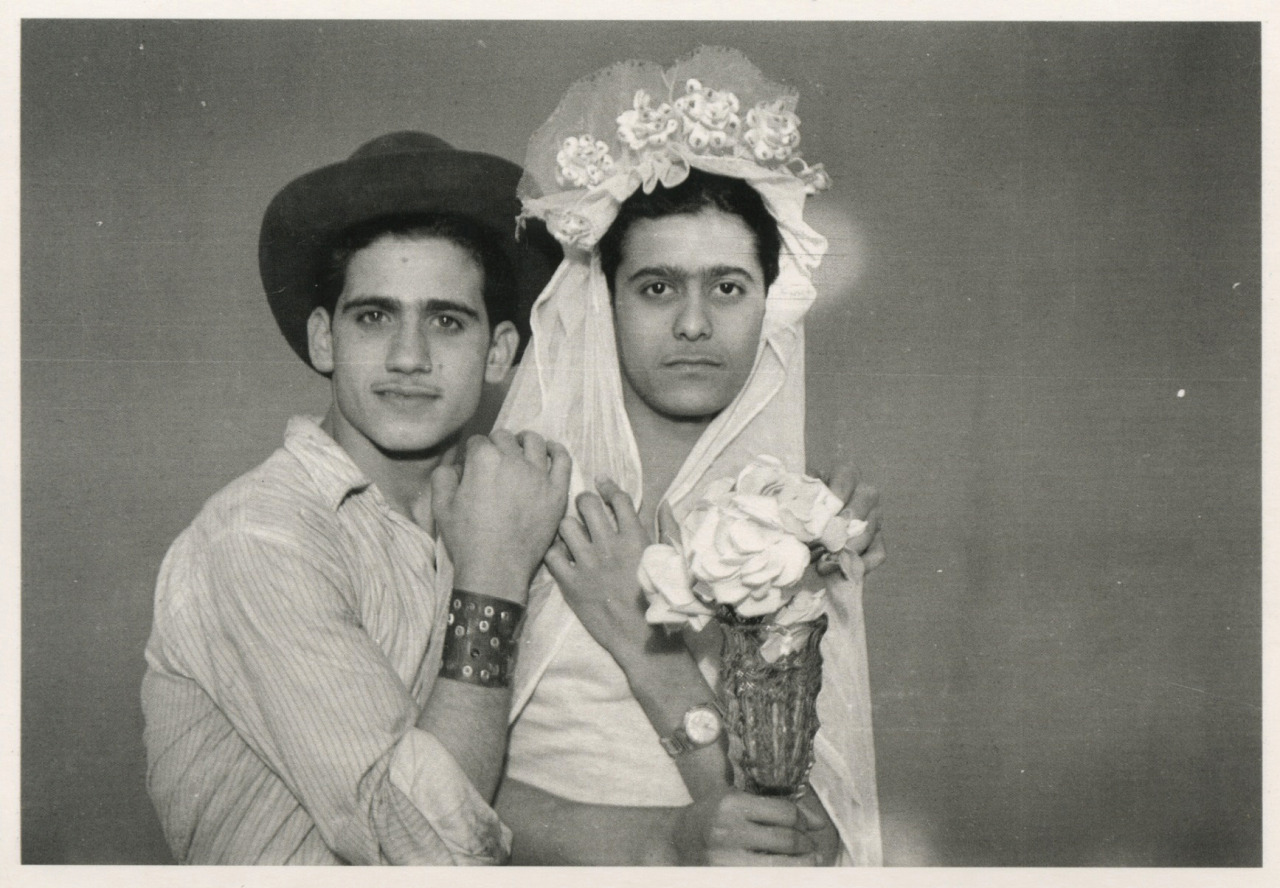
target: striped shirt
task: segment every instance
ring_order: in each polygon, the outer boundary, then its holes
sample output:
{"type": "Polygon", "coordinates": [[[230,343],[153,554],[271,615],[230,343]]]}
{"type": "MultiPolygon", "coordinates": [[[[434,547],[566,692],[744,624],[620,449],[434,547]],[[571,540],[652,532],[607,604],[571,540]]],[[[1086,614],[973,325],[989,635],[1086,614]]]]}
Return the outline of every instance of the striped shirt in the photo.
{"type": "Polygon", "coordinates": [[[283,448],[215,496],[172,546],[160,569],[142,693],[149,790],[173,854],[183,863],[414,864],[500,864],[510,851],[510,833],[434,736],[414,726],[439,669],[451,568],[426,531],[394,511],[346,453],[311,418],[295,417],[289,424],[283,448]]]}

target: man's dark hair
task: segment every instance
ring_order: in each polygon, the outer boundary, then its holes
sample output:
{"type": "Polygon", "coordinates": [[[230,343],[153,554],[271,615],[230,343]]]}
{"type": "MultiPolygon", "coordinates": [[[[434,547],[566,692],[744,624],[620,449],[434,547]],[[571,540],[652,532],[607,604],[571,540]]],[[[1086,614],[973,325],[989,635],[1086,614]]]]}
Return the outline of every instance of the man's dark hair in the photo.
{"type": "Polygon", "coordinates": [[[777,224],[757,191],[742,180],[693,169],[682,183],[669,189],[660,185],[649,195],[638,189],[623,203],[614,222],[599,242],[602,266],[611,294],[614,290],[614,279],[621,261],[622,244],[631,225],[640,219],[657,219],[669,216],[696,214],[707,207],[740,217],[753,233],[757,255],[763,273],[766,290],[778,276],[781,239],[777,224]]]}
{"type": "Polygon", "coordinates": [[[397,214],[373,218],[348,228],[331,244],[320,280],[319,304],[332,316],[338,300],[345,286],[347,268],[353,256],[382,236],[410,239],[439,239],[449,241],[467,252],[481,267],[483,275],[483,299],[490,329],[504,321],[516,321],[518,307],[518,295],[514,270],[508,257],[496,241],[496,235],[467,217],[449,214],[397,214]]]}

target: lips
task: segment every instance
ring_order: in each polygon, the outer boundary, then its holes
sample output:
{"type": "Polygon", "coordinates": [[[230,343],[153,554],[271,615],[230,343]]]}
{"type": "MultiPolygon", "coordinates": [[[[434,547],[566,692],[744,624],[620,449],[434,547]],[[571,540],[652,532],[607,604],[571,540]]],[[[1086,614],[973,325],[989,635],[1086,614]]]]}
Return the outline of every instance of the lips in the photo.
{"type": "Polygon", "coordinates": [[[372,386],[373,392],[378,395],[388,395],[403,398],[440,398],[443,393],[439,387],[433,386],[412,385],[401,383],[383,383],[372,386]]]}
{"type": "Polygon", "coordinates": [[[681,354],[664,357],[661,362],[662,366],[679,368],[684,367],[705,367],[712,368],[721,366],[724,362],[716,356],[700,354],[681,354]]]}

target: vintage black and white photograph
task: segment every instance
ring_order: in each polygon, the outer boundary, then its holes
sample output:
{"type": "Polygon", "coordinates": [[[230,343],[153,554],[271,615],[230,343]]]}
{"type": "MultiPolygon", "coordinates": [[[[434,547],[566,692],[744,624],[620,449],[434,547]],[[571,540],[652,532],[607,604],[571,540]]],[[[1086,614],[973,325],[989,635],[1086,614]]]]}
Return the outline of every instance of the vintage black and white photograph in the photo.
{"type": "Polygon", "coordinates": [[[20,22],[20,553],[21,565],[20,864],[92,864],[1221,868],[1260,875],[1263,862],[1262,463],[1262,23],[1258,21],[421,20],[29,17],[20,22]]]}

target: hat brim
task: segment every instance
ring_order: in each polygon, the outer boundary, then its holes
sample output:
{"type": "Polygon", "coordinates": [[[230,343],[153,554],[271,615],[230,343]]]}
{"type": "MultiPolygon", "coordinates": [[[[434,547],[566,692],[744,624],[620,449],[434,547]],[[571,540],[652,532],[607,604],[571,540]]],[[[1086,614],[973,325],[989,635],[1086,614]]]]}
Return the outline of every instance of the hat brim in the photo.
{"type": "Polygon", "coordinates": [[[286,341],[303,360],[311,365],[306,322],[319,303],[321,278],[333,243],[341,233],[359,223],[384,216],[412,213],[448,213],[468,217],[486,228],[510,258],[518,286],[517,322],[523,345],[527,338],[529,309],[560,260],[560,248],[544,230],[528,227],[516,241],[516,218],[521,208],[515,192],[523,170],[513,163],[486,153],[454,151],[402,153],[357,157],[316,170],[293,181],[275,196],[264,215],[259,244],[259,268],[269,305],[286,341]]]}

